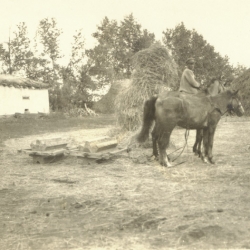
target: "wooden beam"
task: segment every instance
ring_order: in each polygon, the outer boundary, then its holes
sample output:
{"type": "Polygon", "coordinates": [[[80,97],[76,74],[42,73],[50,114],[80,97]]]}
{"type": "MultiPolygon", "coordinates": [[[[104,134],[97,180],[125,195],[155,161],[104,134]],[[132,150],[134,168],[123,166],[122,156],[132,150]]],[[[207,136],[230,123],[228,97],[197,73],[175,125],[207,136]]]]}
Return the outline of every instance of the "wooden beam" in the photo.
{"type": "Polygon", "coordinates": [[[79,151],[86,152],[93,152],[90,150],[94,147],[95,147],[96,144],[103,142],[109,139],[109,137],[105,136],[103,137],[99,137],[89,140],[86,141],[82,144],[78,146],[79,151]]]}
{"type": "Polygon", "coordinates": [[[117,140],[113,139],[114,140],[110,140],[96,144],[96,147],[94,148],[95,152],[99,152],[105,150],[113,148],[115,148],[118,144],[117,140]]]}
{"type": "Polygon", "coordinates": [[[79,151],[86,152],[94,153],[102,151],[109,149],[114,148],[116,147],[118,143],[116,139],[111,138],[107,137],[100,137],[102,138],[97,138],[93,140],[89,140],[84,143],[84,144],[79,146],[79,151]]]}
{"type": "Polygon", "coordinates": [[[64,148],[67,146],[67,142],[64,140],[60,138],[54,138],[50,139],[39,139],[31,143],[31,150],[34,151],[46,151],[55,149],[64,148]]]}

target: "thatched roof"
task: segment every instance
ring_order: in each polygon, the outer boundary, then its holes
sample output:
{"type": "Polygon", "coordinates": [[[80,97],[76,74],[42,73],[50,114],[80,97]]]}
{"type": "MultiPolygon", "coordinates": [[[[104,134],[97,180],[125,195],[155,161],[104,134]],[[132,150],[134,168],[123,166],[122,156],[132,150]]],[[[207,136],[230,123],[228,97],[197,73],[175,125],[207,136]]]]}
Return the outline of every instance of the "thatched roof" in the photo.
{"type": "Polygon", "coordinates": [[[32,80],[27,78],[23,78],[11,75],[1,74],[0,75],[0,85],[10,87],[12,86],[16,88],[33,88],[31,87],[38,89],[44,89],[48,88],[48,84],[47,84],[37,81],[32,80]]]}

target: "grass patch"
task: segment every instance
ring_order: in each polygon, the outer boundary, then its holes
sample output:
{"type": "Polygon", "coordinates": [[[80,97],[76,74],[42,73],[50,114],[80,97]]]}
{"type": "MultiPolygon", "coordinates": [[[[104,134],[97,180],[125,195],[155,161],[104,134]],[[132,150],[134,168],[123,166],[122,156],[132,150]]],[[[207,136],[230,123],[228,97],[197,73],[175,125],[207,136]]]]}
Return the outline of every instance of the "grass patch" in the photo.
{"type": "Polygon", "coordinates": [[[20,118],[8,117],[10,118],[0,118],[0,145],[6,140],[12,138],[18,138],[30,135],[47,133],[50,132],[64,132],[72,130],[83,129],[93,129],[113,125],[116,123],[116,119],[114,115],[101,115],[93,117],[88,116],[80,118],[66,118],[62,115],[53,115],[43,119],[38,118],[38,116],[24,116],[20,118]]]}

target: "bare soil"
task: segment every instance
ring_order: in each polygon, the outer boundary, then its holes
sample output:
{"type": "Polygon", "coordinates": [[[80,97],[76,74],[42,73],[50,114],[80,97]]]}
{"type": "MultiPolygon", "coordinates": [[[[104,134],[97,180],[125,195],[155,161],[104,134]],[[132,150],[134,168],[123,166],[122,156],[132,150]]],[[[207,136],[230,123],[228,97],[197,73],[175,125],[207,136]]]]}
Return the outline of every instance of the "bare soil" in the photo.
{"type": "MultiPolygon", "coordinates": [[[[28,126],[25,137],[20,138],[17,131],[13,131],[15,138],[11,134],[11,130],[6,128],[9,139],[5,138],[0,149],[1,158],[0,165],[1,172],[0,183],[0,249],[47,249],[115,249],[119,250],[130,249],[250,249],[250,194],[250,121],[246,119],[222,119],[215,134],[214,155],[217,162],[214,166],[205,164],[192,153],[195,131],[190,131],[187,147],[179,158],[180,150],[170,155],[172,159],[178,158],[174,162],[175,166],[171,168],[164,168],[150,158],[151,154],[151,148],[135,148],[130,153],[111,161],[88,164],[74,157],[67,157],[60,161],[47,164],[33,164],[32,159],[27,154],[17,153],[18,149],[28,148],[31,142],[37,138],[60,137],[67,138],[72,145],[76,145],[87,139],[108,134],[113,128],[113,122],[103,128],[98,127],[94,129],[89,128],[58,131],[38,135],[32,132],[30,136],[28,126]]],[[[173,134],[172,139],[175,146],[168,149],[168,153],[185,144],[184,135],[186,130],[176,129],[173,134]]],[[[6,132],[3,128],[1,133],[6,132]]]]}

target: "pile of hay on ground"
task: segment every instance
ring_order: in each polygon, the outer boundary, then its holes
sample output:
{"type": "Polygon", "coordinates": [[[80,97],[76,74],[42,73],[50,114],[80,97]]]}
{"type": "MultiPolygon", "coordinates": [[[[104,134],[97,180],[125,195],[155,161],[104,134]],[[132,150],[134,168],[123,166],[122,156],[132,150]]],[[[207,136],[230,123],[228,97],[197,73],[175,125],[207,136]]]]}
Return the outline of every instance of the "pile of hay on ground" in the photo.
{"type": "Polygon", "coordinates": [[[111,114],[115,112],[115,99],[121,90],[122,91],[128,87],[130,83],[130,81],[129,79],[125,79],[123,80],[117,81],[113,83],[112,84],[107,94],[105,95],[98,101],[93,104],[93,109],[97,112],[107,114],[111,114]]]}
{"type": "Polygon", "coordinates": [[[133,72],[130,86],[124,91],[117,96],[115,108],[119,125],[125,129],[131,131],[137,130],[139,126],[140,128],[143,112],[143,106],[145,101],[154,95],[156,95],[165,90],[175,89],[178,84],[177,66],[171,57],[167,49],[160,45],[154,45],[149,48],[138,52],[133,59],[134,72],[133,72]]]}
{"type": "Polygon", "coordinates": [[[248,69],[241,75],[237,78],[232,81],[231,85],[235,90],[238,89],[239,89],[239,94],[241,98],[242,104],[245,110],[247,115],[250,115],[250,98],[249,100],[250,92],[250,69],[248,69]]]}

